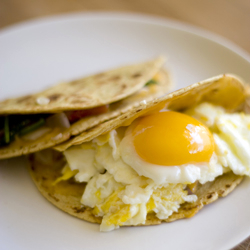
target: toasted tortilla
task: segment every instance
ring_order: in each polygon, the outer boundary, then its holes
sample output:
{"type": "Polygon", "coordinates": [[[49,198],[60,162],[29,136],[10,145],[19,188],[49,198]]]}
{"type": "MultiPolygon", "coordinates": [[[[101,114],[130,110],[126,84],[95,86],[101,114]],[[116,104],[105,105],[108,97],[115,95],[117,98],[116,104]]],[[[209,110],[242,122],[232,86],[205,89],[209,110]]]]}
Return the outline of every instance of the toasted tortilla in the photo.
{"type": "MultiPolygon", "coordinates": [[[[245,86],[243,82],[236,77],[231,75],[221,75],[193,85],[152,101],[140,103],[140,105],[125,113],[113,119],[98,125],[67,142],[56,147],[57,150],[63,151],[72,145],[74,145],[89,141],[98,136],[111,130],[121,126],[127,126],[136,118],[150,112],[154,112],[166,106],[171,109],[178,110],[182,110],[197,104],[203,101],[208,101],[212,103],[220,105],[230,111],[243,110],[245,102],[245,86]],[[226,100],[230,97],[230,101],[226,100]]],[[[36,185],[43,196],[53,204],[65,212],[83,220],[95,223],[101,223],[102,218],[94,215],[92,208],[82,205],[80,201],[86,185],[85,183],[78,183],[71,179],[66,181],[62,181],[55,185],[53,184],[57,178],[61,176],[61,172],[62,168],[65,164],[65,159],[61,153],[49,150],[46,152],[38,152],[30,156],[30,173],[36,185]],[[43,153],[51,155],[51,157],[44,157],[43,153]],[[49,159],[47,163],[43,161],[49,159]]],[[[235,175],[231,171],[218,177],[212,182],[208,182],[202,185],[199,183],[196,194],[198,198],[196,202],[192,203],[183,203],[178,211],[165,220],[161,220],[156,217],[154,213],[148,213],[146,221],[144,225],[150,225],[159,224],[162,222],[171,222],[178,219],[189,218],[194,215],[207,204],[214,202],[220,197],[225,197],[242,181],[243,177],[235,175]]]]}
{"type": "Polygon", "coordinates": [[[157,109],[159,110],[165,107],[173,110],[180,111],[188,108],[201,102],[210,102],[221,106],[229,111],[242,110],[246,100],[245,85],[238,77],[228,74],[220,75],[191,85],[185,88],[175,91],[160,98],[154,99],[148,102],[141,102],[138,106],[134,107],[127,112],[117,117],[116,118],[100,124],[90,129],[85,131],[62,144],[56,146],[55,149],[59,151],[63,151],[73,145],[77,145],[91,140],[100,135],[117,128],[118,127],[124,125],[128,125],[136,118],[143,115],[148,112],[152,112],[157,109]]]}
{"type": "Polygon", "coordinates": [[[131,95],[141,89],[160,69],[163,65],[165,61],[165,57],[158,57],[156,59],[139,64],[126,66],[97,74],[77,80],[59,84],[48,89],[38,93],[17,98],[8,99],[4,101],[0,102],[0,115],[19,114],[46,113],[54,113],[60,111],[84,109],[88,109],[118,101],[131,95]]]}
{"type": "Polygon", "coordinates": [[[171,75],[165,70],[161,69],[158,73],[158,83],[143,87],[138,91],[132,95],[127,97],[122,100],[109,104],[109,112],[101,114],[95,116],[85,117],[74,123],[67,129],[55,128],[45,135],[35,140],[31,141],[23,140],[20,138],[16,138],[16,140],[8,145],[4,147],[0,147],[0,159],[3,159],[18,156],[25,154],[31,153],[54,146],[65,141],[69,139],[73,136],[77,135],[82,132],[120,115],[135,107],[139,106],[141,101],[149,101],[154,98],[159,97],[167,93],[170,89],[172,85],[171,75]]]}

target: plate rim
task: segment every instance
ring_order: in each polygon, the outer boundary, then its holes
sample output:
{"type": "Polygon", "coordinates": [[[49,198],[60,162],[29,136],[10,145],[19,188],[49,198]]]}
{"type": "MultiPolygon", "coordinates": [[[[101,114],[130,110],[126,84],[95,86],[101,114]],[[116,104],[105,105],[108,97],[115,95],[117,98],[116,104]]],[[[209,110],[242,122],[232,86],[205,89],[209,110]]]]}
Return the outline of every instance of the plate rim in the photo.
{"type": "Polygon", "coordinates": [[[136,12],[110,11],[80,11],[78,12],[61,13],[40,17],[32,18],[27,20],[12,24],[6,26],[0,29],[0,37],[16,31],[22,29],[32,28],[32,26],[41,25],[47,24],[53,22],[64,22],[69,20],[78,19],[107,19],[105,20],[112,19],[136,22],[147,23],[165,26],[182,31],[191,33],[194,35],[205,38],[211,41],[219,44],[223,46],[242,57],[244,59],[250,64],[250,52],[248,52],[235,43],[231,41],[227,38],[217,33],[213,32],[201,27],[178,20],[172,18],[168,18],[155,15],[145,14],[136,12]]]}
{"type": "MultiPolygon", "coordinates": [[[[190,33],[193,35],[204,38],[214,43],[216,43],[226,48],[244,59],[250,66],[250,53],[246,51],[238,45],[226,38],[222,36],[211,31],[205,29],[185,22],[170,18],[163,17],[155,15],[145,14],[135,12],[111,11],[80,11],[78,12],[72,12],[60,14],[55,14],[41,17],[33,18],[13,24],[7,26],[0,29],[0,37],[11,34],[11,33],[20,32],[24,29],[28,29],[34,27],[38,25],[46,25],[51,23],[62,22],[66,22],[79,19],[86,20],[118,20],[125,21],[138,22],[146,24],[152,24],[159,25],[173,29],[181,31],[190,33]]],[[[239,245],[250,236],[248,233],[248,236],[241,239],[233,248],[239,245]]]]}

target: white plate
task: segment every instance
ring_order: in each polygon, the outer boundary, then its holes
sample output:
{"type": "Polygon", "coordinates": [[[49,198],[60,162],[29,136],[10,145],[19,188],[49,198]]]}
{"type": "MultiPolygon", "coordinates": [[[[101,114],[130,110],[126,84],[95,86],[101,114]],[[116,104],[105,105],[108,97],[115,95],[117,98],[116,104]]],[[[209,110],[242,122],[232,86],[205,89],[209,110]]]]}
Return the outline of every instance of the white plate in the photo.
{"type": "MultiPolygon", "coordinates": [[[[13,96],[34,92],[59,81],[67,80],[127,63],[132,63],[152,58],[160,54],[166,55],[168,59],[167,67],[171,68],[176,84],[176,89],[218,74],[229,72],[236,74],[250,82],[250,60],[248,55],[236,46],[225,40],[202,30],[178,23],[157,18],[135,15],[103,13],[92,13],[61,16],[37,20],[20,24],[0,31],[0,75],[1,83],[0,99],[13,96]]],[[[26,162],[25,158],[21,157],[0,162],[0,249],[35,249],[39,250],[66,249],[167,249],[228,249],[234,246],[250,235],[250,182],[248,178],[229,196],[207,206],[193,218],[172,223],[148,227],[123,228],[109,233],[100,233],[97,225],[85,222],[70,216],[59,210],[44,199],[39,193],[32,182],[25,168],[26,162]]]]}

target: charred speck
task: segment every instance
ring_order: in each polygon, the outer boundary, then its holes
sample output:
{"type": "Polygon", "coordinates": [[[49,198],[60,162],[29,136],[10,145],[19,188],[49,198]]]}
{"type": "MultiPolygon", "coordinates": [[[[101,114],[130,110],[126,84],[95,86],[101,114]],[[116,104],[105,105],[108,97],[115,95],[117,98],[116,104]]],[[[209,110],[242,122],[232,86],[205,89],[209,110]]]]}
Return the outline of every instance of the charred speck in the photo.
{"type": "Polygon", "coordinates": [[[141,73],[137,73],[131,76],[134,78],[136,78],[141,76],[141,73]]]}
{"type": "Polygon", "coordinates": [[[72,85],[76,85],[80,83],[80,81],[78,80],[74,80],[73,82],[72,80],[70,84],[72,85]]]}
{"type": "Polygon", "coordinates": [[[17,100],[17,103],[21,103],[26,101],[33,98],[32,97],[31,95],[27,95],[27,96],[22,97],[17,100]]]}
{"type": "Polygon", "coordinates": [[[213,88],[212,93],[215,93],[219,91],[218,89],[214,89],[213,88]]]}
{"type": "Polygon", "coordinates": [[[54,196],[50,193],[47,194],[57,202],[60,200],[54,196]]]}
{"type": "Polygon", "coordinates": [[[78,207],[74,207],[71,209],[73,209],[75,213],[82,213],[87,209],[84,207],[80,208],[78,207]]]}
{"type": "Polygon", "coordinates": [[[59,94],[54,94],[48,97],[50,100],[51,101],[55,101],[62,96],[59,94]]]}
{"type": "Polygon", "coordinates": [[[121,79],[122,78],[118,75],[112,77],[108,80],[112,81],[116,81],[121,79]]]}
{"type": "Polygon", "coordinates": [[[212,198],[213,194],[209,194],[208,196],[207,194],[207,199],[208,199],[212,198]]]}
{"type": "Polygon", "coordinates": [[[103,72],[100,73],[96,75],[95,74],[95,78],[101,78],[105,76],[106,74],[103,72]]]}

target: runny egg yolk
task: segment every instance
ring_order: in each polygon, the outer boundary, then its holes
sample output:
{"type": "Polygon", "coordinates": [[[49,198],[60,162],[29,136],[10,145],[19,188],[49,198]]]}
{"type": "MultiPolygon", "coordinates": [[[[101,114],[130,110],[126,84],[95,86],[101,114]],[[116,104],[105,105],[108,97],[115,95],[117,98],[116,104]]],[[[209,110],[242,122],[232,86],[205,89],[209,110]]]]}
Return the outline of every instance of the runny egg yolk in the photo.
{"type": "Polygon", "coordinates": [[[187,115],[181,113],[170,111],[164,111],[140,118],[132,130],[133,140],[134,146],[137,153],[141,158],[147,162],[154,164],[168,166],[173,166],[185,164],[200,163],[209,162],[215,148],[215,145],[213,137],[208,128],[197,120],[187,115]]]}

